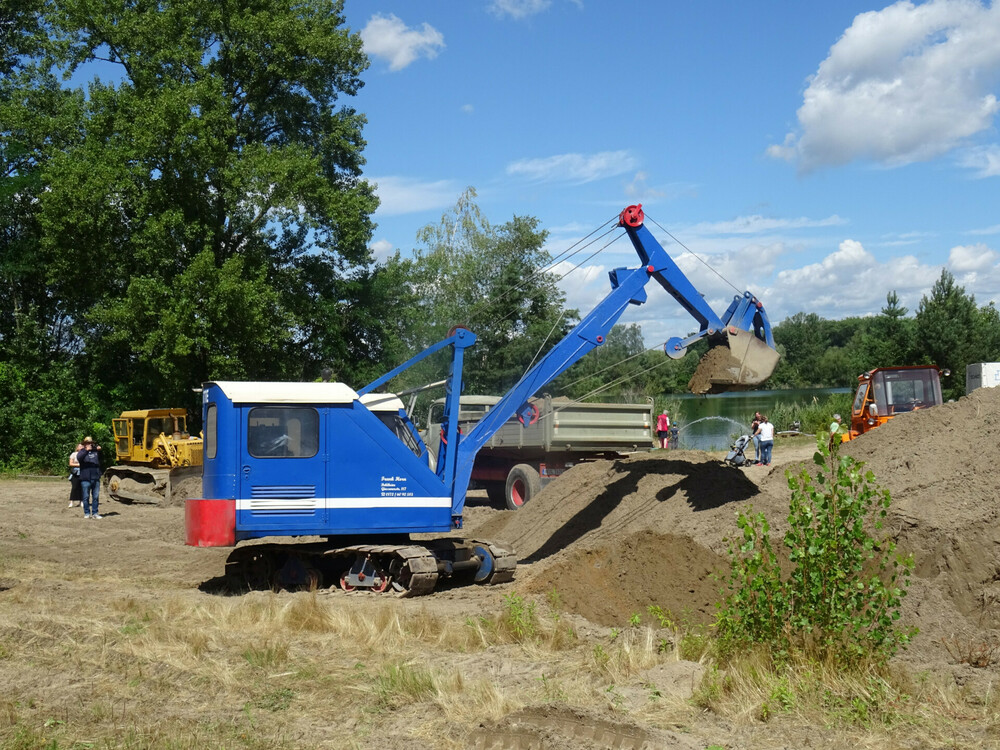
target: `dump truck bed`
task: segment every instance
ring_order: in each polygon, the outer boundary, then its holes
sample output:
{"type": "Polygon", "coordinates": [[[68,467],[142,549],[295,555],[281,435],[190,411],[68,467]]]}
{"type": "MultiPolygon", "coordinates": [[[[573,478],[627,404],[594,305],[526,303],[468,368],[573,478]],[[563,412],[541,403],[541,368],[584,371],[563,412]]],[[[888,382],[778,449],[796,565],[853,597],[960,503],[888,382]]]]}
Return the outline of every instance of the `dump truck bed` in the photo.
{"type": "MultiPolygon", "coordinates": [[[[556,398],[546,395],[530,401],[537,409],[537,420],[523,426],[515,417],[503,425],[482,448],[481,452],[495,455],[505,453],[527,457],[541,456],[550,453],[590,454],[621,453],[652,449],[653,403],[651,399],[644,403],[579,403],[566,398],[556,398]]],[[[468,433],[489,409],[499,401],[499,396],[462,396],[460,422],[462,432],[468,433]]],[[[430,436],[429,447],[434,448],[440,425],[432,408],[426,436],[430,436]]]]}
{"type": "Polygon", "coordinates": [[[506,423],[484,446],[484,450],[517,450],[522,452],[615,453],[650,449],[652,445],[651,431],[653,406],[651,401],[643,404],[603,404],[574,402],[567,399],[554,399],[547,396],[533,401],[539,410],[537,422],[522,426],[516,419],[506,423]]]}

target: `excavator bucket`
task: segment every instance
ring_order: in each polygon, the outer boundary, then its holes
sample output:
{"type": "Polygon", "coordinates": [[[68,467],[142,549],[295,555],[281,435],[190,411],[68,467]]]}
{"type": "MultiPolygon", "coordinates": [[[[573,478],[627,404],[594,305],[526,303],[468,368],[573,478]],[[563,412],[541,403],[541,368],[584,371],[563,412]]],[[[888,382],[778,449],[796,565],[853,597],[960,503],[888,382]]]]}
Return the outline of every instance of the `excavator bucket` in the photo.
{"type": "Polygon", "coordinates": [[[728,327],[709,340],[711,349],[701,359],[688,387],[691,392],[697,394],[718,393],[735,390],[744,390],[764,382],[772,373],[778,362],[779,354],[751,332],[732,327],[728,327]]]}

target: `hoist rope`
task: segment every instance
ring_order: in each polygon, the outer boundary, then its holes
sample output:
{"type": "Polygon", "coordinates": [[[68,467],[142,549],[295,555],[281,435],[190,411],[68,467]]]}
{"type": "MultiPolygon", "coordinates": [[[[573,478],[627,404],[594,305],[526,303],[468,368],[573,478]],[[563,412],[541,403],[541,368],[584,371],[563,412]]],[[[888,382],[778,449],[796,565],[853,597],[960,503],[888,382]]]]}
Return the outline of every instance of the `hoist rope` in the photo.
{"type": "MultiPolygon", "coordinates": [[[[494,299],[486,301],[472,308],[468,315],[470,322],[482,311],[498,304],[540,277],[551,273],[559,263],[565,262],[615,230],[615,226],[599,236],[586,241],[599,232],[609,223],[618,217],[606,221],[600,226],[555,256],[548,265],[538,270],[494,299]]],[[[603,250],[612,243],[608,243],[574,266],[564,274],[553,279],[554,283],[560,281],[603,250]]],[[[505,320],[514,314],[514,310],[498,320],[505,320]]]]}
{"type": "Polygon", "coordinates": [[[698,255],[689,248],[653,219],[646,215],[645,218],[650,221],[677,244],[699,261],[720,278],[724,282],[734,289],[738,294],[742,294],[741,290],[733,284],[719,272],[698,255]]]}

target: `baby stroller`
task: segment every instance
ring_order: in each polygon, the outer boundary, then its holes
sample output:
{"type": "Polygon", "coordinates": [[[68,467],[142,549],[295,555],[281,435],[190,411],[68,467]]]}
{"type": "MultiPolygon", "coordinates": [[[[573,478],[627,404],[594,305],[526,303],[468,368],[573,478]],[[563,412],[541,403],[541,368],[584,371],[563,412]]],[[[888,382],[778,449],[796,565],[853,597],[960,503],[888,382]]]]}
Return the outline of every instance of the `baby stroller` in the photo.
{"type": "Polygon", "coordinates": [[[739,467],[753,464],[745,455],[745,451],[751,442],[751,437],[748,435],[741,435],[733,444],[730,451],[725,458],[725,462],[733,466],[739,467]]]}

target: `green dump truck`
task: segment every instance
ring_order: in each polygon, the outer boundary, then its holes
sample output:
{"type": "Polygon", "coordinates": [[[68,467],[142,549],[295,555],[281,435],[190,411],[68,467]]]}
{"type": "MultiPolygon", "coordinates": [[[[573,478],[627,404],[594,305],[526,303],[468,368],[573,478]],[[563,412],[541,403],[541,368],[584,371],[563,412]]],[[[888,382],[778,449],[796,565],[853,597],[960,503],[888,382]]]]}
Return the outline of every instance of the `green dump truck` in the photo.
{"type": "MultiPolygon", "coordinates": [[[[604,403],[582,403],[563,398],[554,398],[546,394],[529,402],[534,406],[532,419],[523,425],[517,418],[512,418],[478,451],[472,474],[471,489],[484,489],[492,502],[515,511],[529,501],[549,482],[577,463],[602,458],[617,458],[630,453],[651,450],[654,446],[652,430],[654,426],[653,399],[638,404],[604,403]]],[[[501,398],[493,396],[470,395],[460,397],[460,430],[466,434],[501,398]]],[[[438,399],[431,404],[423,437],[430,449],[436,449],[440,433],[444,399],[438,399]]]]}

